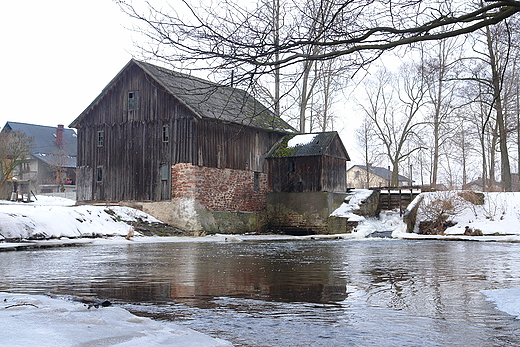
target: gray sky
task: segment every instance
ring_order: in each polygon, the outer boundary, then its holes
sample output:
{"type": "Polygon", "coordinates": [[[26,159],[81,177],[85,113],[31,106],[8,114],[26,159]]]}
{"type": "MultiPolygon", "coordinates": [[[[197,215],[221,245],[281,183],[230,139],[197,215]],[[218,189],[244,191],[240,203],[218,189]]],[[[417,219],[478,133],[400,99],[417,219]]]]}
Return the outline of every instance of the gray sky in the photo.
{"type": "MultiPolygon", "coordinates": [[[[127,29],[131,24],[130,20],[112,0],[21,0],[19,1],[4,1],[0,7],[0,64],[1,68],[0,91],[0,128],[8,121],[20,122],[52,126],[63,124],[67,127],[99,94],[102,90],[132,57],[131,53],[135,52],[132,37],[136,35],[127,29]]],[[[352,144],[353,138],[354,118],[348,117],[351,125],[346,127],[340,124],[335,129],[340,131],[351,157],[357,156],[352,144]]],[[[344,100],[340,100],[338,107],[344,111],[344,100]]]]}
{"type": "Polygon", "coordinates": [[[131,38],[132,33],[123,27],[127,18],[112,0],[25,0],[23,1],[3,1],[0,7],[0,42],[1,46],[0,61],[1,70],[0,97],[0,128],[8,121],[13,121],[53,126],[60,124],[67,126],[89,105],[105,86],[130,59],[133,46],[131,38]]]}

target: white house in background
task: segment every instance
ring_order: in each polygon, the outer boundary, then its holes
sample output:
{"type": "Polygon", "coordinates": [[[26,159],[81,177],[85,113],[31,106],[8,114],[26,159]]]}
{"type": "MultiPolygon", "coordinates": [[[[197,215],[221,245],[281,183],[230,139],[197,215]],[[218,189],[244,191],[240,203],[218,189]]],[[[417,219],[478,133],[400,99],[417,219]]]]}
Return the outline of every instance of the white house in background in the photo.
{"type": "Polygon", "coordinates": [[[22,194],[31,194],[67,192],[75,192],[76,188],[76,171],[77,139],[76,132],[72,129],[65,129],[63,125],[59,125],[55,127],[13,122],[7,122],[1,132],[18,131],[16,132],[25,133],[32,140],[29,157],[14,174],[19,187],[18,191],[22,194]]]}
{"type": "MultiPolygon", "coordinates": [[[[361,165],[355,165],[347,170],[347,187],[350,188],[361,189],[366,188],[387,187],[391,185],[391,180],[392,172],[386,168],[371,166],[370,165],[367,171],[367,166],[361,165]]],[[[406,176],[398,175],[398,186],[404,186],[409,185],[409,180],[406,176]]]]}

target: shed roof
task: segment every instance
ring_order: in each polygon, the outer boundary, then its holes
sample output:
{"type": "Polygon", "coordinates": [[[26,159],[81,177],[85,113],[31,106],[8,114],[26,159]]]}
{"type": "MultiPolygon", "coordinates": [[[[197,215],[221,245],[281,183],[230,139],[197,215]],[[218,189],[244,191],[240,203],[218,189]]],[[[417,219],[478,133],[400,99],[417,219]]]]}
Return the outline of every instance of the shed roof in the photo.
{"type": "Polygon", "coordinates": [[[56,135],[57,127],[14,122],[7,121],[4,128],[14,131],[18,131],[26,134],[27,136],[32,138],[30,153],[36,156],[40,154],[56,154],[59,152],[67,156],[75,157],[77,154],[77,137],[75,131],[67,128],[63,129],[62,139],[63,149],[62,147],[63,153],[56,142],[56,135]]]}
{"type": "Polygon", "coordinates": [[[268,158],[293,157],[318,156],[327,155],[336,157],[347,160],[350,160],[349,156],[337,132],[333,131],[334,132],[327,132],[304,134],[289,134],[278,144],[271,150],[267,157],[268,158]]]}
{"type": "Polygon", "coordinates": [[[270,130],[286,132],[294,132],[293,128],[248,93],[242,90],[222,85],[171,70],[148,63],[132,59],[106,87],[94,101],[70,126],[75,127],[80,123],[82,118],[96,105],[117,80],[120,75],[132,65],[137,65],[149,76],[194,113],[197,117],[217,119],[229,122],[270,130]]]}

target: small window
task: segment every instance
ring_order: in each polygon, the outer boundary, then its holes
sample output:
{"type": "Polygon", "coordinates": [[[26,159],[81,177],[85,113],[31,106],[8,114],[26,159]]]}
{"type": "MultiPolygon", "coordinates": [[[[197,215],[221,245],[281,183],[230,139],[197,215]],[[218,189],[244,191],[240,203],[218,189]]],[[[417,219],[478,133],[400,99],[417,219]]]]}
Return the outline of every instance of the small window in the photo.
{"type": "Polygon", "coordinates": [[[98,137],[97,146],[99,147],[103,147],[104,145],[104,131],[98,131],[98,137]]]}
{"type": "Polygon", "coordinates": [[[103,168],[101,167],[97,167],[97,182],[102,182],[103,178],[103,168]]]}
{"type": "Polygon", "coordinates": [[[135,92],[129,92],[128,95],[128,110],[137,110],[139,105],[138,104],[138,92],[134,91],[135,92]]]}
{"type": "Polygon", "coordinates": [[[295,163],[293,162],[289,162],[289,172],[295,172],[295,163]]]}
{"type": "Polygon", "coordinates": [[[169,127],[167,126],[163,126],[162,133],[162,141],[165,142],[169,142],[169,127]]]}
{"type": "Polygon", "coordinates": [[[30,163],[26,162],[22,163],[22,172],[26,173],[29,172],[30,172],[30,163]]]}
{"type": "Polygon", "coordinates": [[[255,172],[254,175],[254,191],[257,192],[260,190],[260,174],[257,172],[255,172]]]}
{"type": "Polygon", "coordinates": [[[170,178],[170,167],[167,165],[162,165],[161,168],[161,180],[164,181],[168,181],[170,178]]]}

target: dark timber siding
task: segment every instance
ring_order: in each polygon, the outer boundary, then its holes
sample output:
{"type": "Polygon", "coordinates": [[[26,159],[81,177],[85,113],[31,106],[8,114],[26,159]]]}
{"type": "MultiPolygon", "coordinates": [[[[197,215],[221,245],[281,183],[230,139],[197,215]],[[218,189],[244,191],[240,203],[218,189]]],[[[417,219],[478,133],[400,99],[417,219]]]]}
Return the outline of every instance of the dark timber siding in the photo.
{"type": "Polygon", "coordinates": [[[346,192],[346,161],[343,159],[325,156],[309,156],[307,157],[292,157],[272,158],[268,160],[268,172],[270,183],[269,189],[275,192],[315,192],[319,191],[338,192],[346,192]]]}
{"type": "Polygon", "coordinates": [[[332,157],[324,156],[322,159],[322,187],[323,191],[336,192],[346,192],[346,160],[332,157]]]}
{"type": "Polygon", "coordinates": [[[270,178],[270,189],[274,192],[301,192],[322,191],[321,178],[318,173],[321,172],[322,163],[321,156],[314,156],[312,157],[286,157],[269,159],[269,168],[268,175],[270,178]]]}
{"type": "Polygon", "coordinates": [[[123,200],[155,201],[171,199],[171,179],[165,179],[162,170],[178,163],[190,163],[203,166],[249,170],[263,172],[263,158],[270,149],[284,134],[226,123],[221,121],[198,117],[161,86],[151,79],[137,66],[133,65],[119,76],[96,104],[92,105],[78,123],[78,200],[118,201],[123,200]],[[135,93],[133,102],[137,102],[137,109],[129,110],[128,92],[135,93]],[[169,142],[163,142],[163,126],[169,126],[169,142]],[[103,131],[103,146],[98,146],[98,133],[103,131]],[[98,170],[102,169],[102,182],[97,182],[98,170]]]}
{"type": "Polygon", "coordinates": [[[248,170],[259,172],[264,172],[264,160],[265,156],[275,143],[285,135],[254,128],[241,126],[222,122],[217,120],[205,119],[197,122],[196,131],[198,135],[196,141],[198,151],[196,164],[202,166],[220,168],[226,168],[248,170]]]}

